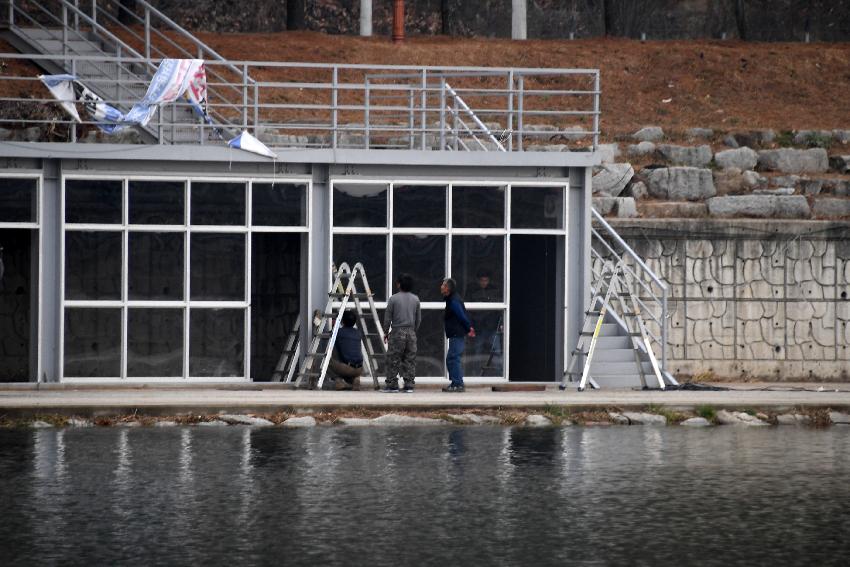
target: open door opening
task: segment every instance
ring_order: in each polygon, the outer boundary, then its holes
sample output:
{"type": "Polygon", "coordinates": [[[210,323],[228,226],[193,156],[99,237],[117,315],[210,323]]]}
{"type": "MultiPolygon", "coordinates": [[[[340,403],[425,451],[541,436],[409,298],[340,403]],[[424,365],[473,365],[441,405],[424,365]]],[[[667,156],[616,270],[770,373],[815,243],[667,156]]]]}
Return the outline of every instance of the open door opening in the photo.
{"type": "Polygon", "coordinates": [[[511,235],[510,286],[510,316],[509,377],[511,381],[557,381],[560,377],[557,371],[562,355],[557,347],[562,339],[563,303],[559,290],[563,289],[563,263],[558,259],[563,257],[563,237],[554,235],[511,235]]]}
{"type": "Polygon", "coordinates": [[[306,235],[294,233],[253,233],[252,238],[251,313],[251,381],[270,381],[276,366],[299,317],[301,298],[302,239],[307,239],[306,235]]]}

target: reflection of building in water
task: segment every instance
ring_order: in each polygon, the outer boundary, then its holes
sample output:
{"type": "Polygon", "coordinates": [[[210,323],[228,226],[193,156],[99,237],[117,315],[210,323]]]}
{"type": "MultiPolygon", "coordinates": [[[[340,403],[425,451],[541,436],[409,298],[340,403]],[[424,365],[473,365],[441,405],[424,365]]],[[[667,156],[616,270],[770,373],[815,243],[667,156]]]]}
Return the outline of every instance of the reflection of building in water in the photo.
{"type": "MultiPolygon", "coordinates": [[[[48,149],[25,148],[23,157],[0,170],[0,239],[5,267],[0,293],[0,377],[15,381],[269,381],[296,319],[306,323],[316,309],[324,308],[332,265],[363,263],[379,310],[383,310],[394,276],[405,271],[412,275],[423,309],[416,380],[437,381],[444,376],[443,300],[438,287],[444,277],[455,278],[478,334],[466,344],[465,373],[470,381],[559,380],[567,328],[582,323],[565,317],[565,302],[584,298],[588,196],[585,185],[589,154],[430,152],[423,163],[423,151],[396,152],[376,165],[368,150],[354,166],[337,164],[338,155],[326,149],[305,150],[288,155],[286,168],[245,156],[237,162],[226,148],[152,147],[146,160],[137,160],[131,150],[84,151],[72,162],[50,157],[48,149]]],[[[302,324],[302,339],[311,326],[302,324]]]]}

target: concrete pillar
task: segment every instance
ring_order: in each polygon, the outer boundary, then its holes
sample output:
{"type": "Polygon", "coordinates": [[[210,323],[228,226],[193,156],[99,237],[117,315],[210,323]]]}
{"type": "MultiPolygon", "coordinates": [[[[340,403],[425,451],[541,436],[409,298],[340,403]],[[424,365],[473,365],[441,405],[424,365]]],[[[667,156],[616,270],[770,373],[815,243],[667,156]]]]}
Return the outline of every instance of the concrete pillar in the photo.
{"type": "Polygon", "coordinates": [[[361,0],[360,5],[360,35],[368,37],[372,35],[372,0],[361,0]]]}
{"type": "Polygon", "coordinates": [[[512,0],[512,39],[519,40],[523,40],[527,39],[527,18],[526,16],[527,0],[512,0]]]}

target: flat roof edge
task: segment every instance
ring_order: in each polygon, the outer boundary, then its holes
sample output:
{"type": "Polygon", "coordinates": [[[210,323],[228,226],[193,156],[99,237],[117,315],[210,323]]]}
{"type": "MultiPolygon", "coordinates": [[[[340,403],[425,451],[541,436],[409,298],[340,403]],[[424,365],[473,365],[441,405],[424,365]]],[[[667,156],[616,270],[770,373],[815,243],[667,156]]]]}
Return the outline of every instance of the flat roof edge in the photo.
{"type": "MultiPolygon", "coordinates": [[[[463,152],[443,151],[336,149],[315,149],[277,148],[278,161],[284,163],[371,164],[378,165],[406,165],[511,167],[587,167],[598,165],[601,160],[597,152],[463,152]]],[[[219,146],[94,144],[42,142],[0,142],[0,158],[58,159],[125,160],[210,162],[273,163],[272,159],[242,150],[219,146]]]]}

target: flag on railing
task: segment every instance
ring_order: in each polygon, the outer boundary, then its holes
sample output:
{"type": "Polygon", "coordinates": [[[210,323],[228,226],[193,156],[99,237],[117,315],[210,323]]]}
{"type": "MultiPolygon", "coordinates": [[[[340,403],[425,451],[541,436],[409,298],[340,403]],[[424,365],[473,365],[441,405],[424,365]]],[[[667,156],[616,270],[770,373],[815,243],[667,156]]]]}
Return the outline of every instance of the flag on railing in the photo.
{"type": "Polygon", "coordinates": [[[62,106],[76,122],[82,122],[75,106],[79,102],[93,118],[99,128],[110,135],[132,125],[146,126],[160,105],[173,102],[182,96],[186,98],[195,112],[208,123],[213,124],[207,113],[207,89],[204,62],[199,59],[164,59],[160,64],[142,100],[136,104],[125,114],[103,101],[103,99],[84,86],[72,75],[43,75],[39,77],[62,106]]]}
{"type": "Polygon", "coordinates": [[[240,149],[275,159],[279,158],[276,154],[256,138],[244,130],[240,135],[232,139],[227,142],[228,146],[235,148],[240,149]]]}

